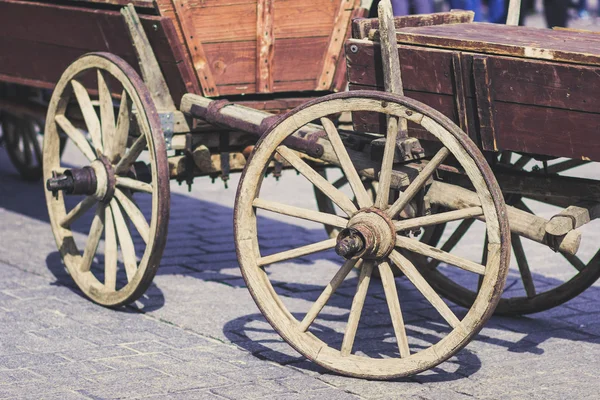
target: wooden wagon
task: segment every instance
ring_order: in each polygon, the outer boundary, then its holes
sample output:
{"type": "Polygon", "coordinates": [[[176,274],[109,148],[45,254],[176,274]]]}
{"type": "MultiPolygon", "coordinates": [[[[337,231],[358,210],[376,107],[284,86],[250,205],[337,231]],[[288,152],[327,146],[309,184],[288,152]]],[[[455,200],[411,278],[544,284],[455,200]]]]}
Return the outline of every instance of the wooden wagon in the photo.
{"type": "Polygon", "coordinates": [[[347,1],[301,2],[286,1],[186,2],[136,2],[120,9],[120,2],[77,2],[75,6],[0,0],[1,33],[0,79],[6,83],[54,89],[46,109],[26,96],[2,97],[2,114],[29,120],[44,120],[43,171],[51,225],[63,261],[78,286],[92,300],[107,307],[128,304],[142,295],[154,277],[165,246],[169,213],[169,179],[190,182],[197,176],[229,177],[229,173],[242,170],[234,213],[235,243],[242,274],[258,307],[277,332],[298,351],[321,366],[349,375],[381,379],[404,376],[427,370],[457,353],[481,328],[499,304],[502,313],[532,313],[565,302],[598,278],[598,254],[584,262],[577,258],[582,227],[598,216],[599,180],[559,175],[585,162],[599,161],[598,141],[593,139],[595,111],[590,98],[596,79],[594,51],[571,51],[569,45],[596,37],[573,32],[553,32],[472,23],[472,12],[455,12],[392,19],[389,1],[381,1],[379,20],[355,20],[352,40],[344,40],[359,3],[347,1]],[[342,264],[307,309],[299,310],[274,280],[283,278],[273,269],[333,248],[342,264]],[[259,212],[323,223],[331,238],[281,251],[269,250],[270,238],[261,235],[259,212]],[[523,236],[561,253],[579,272],[574,279],[538,292],[519,238],[523,236]],[[384,342],[369,340],[372,349],[356,349],[355,340],[373,271],[378,273],[391,320],[384,342]],[[433,324],[438,335],[424,341],[418,330],[407,330],[395,278],[401,272],[441,320],[433,324]],[[285,203],[261,190],[267,174],[278,177],[285,168],[295,170],[315,188],[316,209],[285,203]],[[357,288],[348,297],[350,311],[343,334],[329,335],[320,314],[353,269],[359,270],[357,288]],[[453,247],[476,219],[480,222],[482,260],[473,261],[453,247]],[[526,296],[502,295],[510,263],[511,239],[526,296]],[[66,137],[80,150],[88,165],[77,169],[59,157],[66,137]],[[530,213],[523,199],[533,199],[566,208],[550,219],[530,213]],[[450,308],[441,295],[468,308],[465,314],[450,308]],[[474,287],[455,277],[458,270],[474,278],[474,287]],[[455,233],[442,245],[443,233],[460,220],[455,233]],[[339,126],[340,115],[351,115],[352,126],[339,126]],[[351,91],[325,95],[345,88],[345,64],[351,91]],[[520,36],[535,37],[541,42],[522,44],[520,36]],[[327,176],[334,168],[342,171],[339,180],[327,176]],[[392,339],[392,353],[378,346],[392,339]],[[28,30],[16,21],[32,21],[28,30]],[[540,159],[543,169],[530,169],[540,159]]]}

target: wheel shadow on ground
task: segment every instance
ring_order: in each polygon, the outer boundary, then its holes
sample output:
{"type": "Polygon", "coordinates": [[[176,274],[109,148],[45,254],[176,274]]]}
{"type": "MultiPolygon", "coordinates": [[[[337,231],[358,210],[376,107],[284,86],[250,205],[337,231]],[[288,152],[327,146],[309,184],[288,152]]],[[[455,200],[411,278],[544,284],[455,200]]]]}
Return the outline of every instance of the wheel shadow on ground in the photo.
{"type": "MultiPolygon", "coordinates": [[[[179,194],[172,194],[168,241],[157,275],[184,274],[203,281],[220,283],[239,288],[246,287],[240,274],[233,239],[232,208],[179,194]]],[[[475,340],[514,353],[544,354],[544,342],[557,339],[600,343],[600,314],[594,304],[600,304],[600,289],[592,287],[576,299],[555,309],[528,317],[513,318],[493,317],[475,340]],[[495,331],[514,333],[517,339],[509,340],[503,335],[494,335],[495,331]]],[[[309,370],[324,371],[294,353],[290,356],[290,347],[280,339],[260,314],[252,314],[230,320],[223,327],[223,332],[230,341],[262,358],[309,370]],[[265,339],[256,336],[256,332],[267,335],[265,339]],[[262,328],[254,328],[255,323],[265,324],[262,328]]],[[[373,280],[363,314],[367,327],[357,333],[357,347],[370,356],[395,356],[393,336],[384,294],[379,282],[373,280]],[[368,331],[381,332],[381,338],[374,338],[368,331]]],[[[307,305],[315,301],[332,274],[317,284],[299,278],[303,268],[310,268],[326,262],[331,272],[340,261],[332,251],[301,258],[296,261],[291,275],[269,269],[276,292],[285,299],[307,305]]],[[[7,195],[0,196],[0,207],[23,214],[43,222],[48,222],[42,183],[22,182],[15,173],[6,172],[2,167],[0,171],[0,186],[7,195]]],[[[423,341],[435,341],[435,337],[428,337],[423,331],[444,331],[439,317],[404,277],[398,277],[397,281],[408,331],[420,335],[423,341]]],[[[352,297],[356,289],[357,275],[353,271],[328,304],[317,324],[317,333],[331,341],[332,347],[339,346],[343,337],[343,326],[348,317],[352,297]]],[[[277,252],[326,239],[324,230],[307,228],[268,218],[260,217],[259,226],[264,228],[259,236],[268,243],[268,252],[277,252]],[[291,242],[284,240],[289,236],[295,237],[291,242]]],[[[467,347],[431,373],[413,378],[421,381],[452,380],[471,375],[480,369],[481,363],[477,355],[467,347]]],[[[132,307],[121,307],[122,312],[142,312],[160,309],[165,301],[161,289],[153,283],[139,303],[132,307]]],[[[48,255],[46,262],[48,270],[56,277],[56,285],[65,286],[84,297],[65,270],[57,251],[48,255]]],[[[450,306],[457,315],[464,316],[464,309],[450,306]]],[[[536,276],[551,284],[559,282],[548,277],[536,276]]],[[[292,309],[294,316],[302,320],[303,314],[292,309]]],[[[139,236],[134,238],[137,247],[141,242],[139,236]]]]}

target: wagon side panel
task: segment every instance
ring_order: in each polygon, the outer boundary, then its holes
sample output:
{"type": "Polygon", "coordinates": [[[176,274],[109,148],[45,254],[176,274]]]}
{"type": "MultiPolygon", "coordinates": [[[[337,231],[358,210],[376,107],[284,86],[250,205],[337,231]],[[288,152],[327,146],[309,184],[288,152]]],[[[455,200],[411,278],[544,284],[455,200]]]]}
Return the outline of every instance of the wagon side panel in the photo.
{"type": "MultiPolygon", "coordinates": [[[[0,0],[0,80],[44,88],[53,88],[64,70],[76,59],[85,53],[99,51],[109,52],[119,56],[139,70],[138,63],[126,26],[120,13],[115,11],[99,10],[11,0],[0,0]]],[[[193,77],[191,67],[185,58],[180,46],[176,39],[172,21],[167,18],[148,16],[141,16],[142,24],[148,36],[172,95],[177,104],[185,92],[199,93],[198,85],[193,77]]]]}
{"type": "Polygon", "coordinates": [[[204,94],[210,97],[243,94],[328,90],[339,90],[345,86],[345,74],[338,72],[346,67],[340,57],[343,51],[343,42],[350,30],[350,21],[353,16],[361,16],[357,11],[360,2],[356,0],[308,0],[304,1],[280,0],[215,0],[174,2],[170,0],[158,0],[158,7],[162,15],[173,19],[179,39],[193,65],[204,94]]]}
{"type": "MultiPolygon", "coordinates": [[[[398,44],[401,62],[403,82],[406,94],[442,112],[460,126],[483,150],[494,151],[508,150],[545,156],[595,160],[600,160],[600,110],[594,100],[600,88],[600,67],[596,65],[581,65],[576,53],[570,62],[565,62],[571,54],[565,51],[561,53],[543,52],[544,43],[539,43],[542,49],[533,55],[561,54],[561,61],[541,60],[523,56],[525,50],[511,49],[518,57],[507,54],[473,53],[467,40],[455,50],[451,45],[441,46],[439,37],[434,40],[437,48],[425,46],[429,42],[413,33],[410,38],[419,41],[418,45],[398,44]]],[[[349,84],[352,90],[361,89],[383,90],[383,78],[377,41],[351,40],[346,45],[349,84]]],[[[369,115],[356,115],[354,123],[371,123],[370,131],[382,131],[381,121],[368,121],[369,115]]],[[[425,138],[414,125],[411,130],[413,136],[425,138]]],[[[591,45],[587,58],[596,57],[591,45]]],[[[563,38],[564,46],[568,46],[569,37],[563,38]]],[[[480,49],[488,48],[481,44],[480,49]]]]}

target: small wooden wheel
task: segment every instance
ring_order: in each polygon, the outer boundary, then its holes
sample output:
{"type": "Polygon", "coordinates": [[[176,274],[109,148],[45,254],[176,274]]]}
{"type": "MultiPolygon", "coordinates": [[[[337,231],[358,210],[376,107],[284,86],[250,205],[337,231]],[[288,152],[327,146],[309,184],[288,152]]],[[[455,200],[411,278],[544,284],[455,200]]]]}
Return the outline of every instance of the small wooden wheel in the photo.
{"type": "Polygon", "coordinates": [[[34,181],[42,177],[42,169],[41,164],[42,156],[40,140],[43,127],[43,123],[30,118],[19,117],[6,113],[2,113],[0,120],[0,124],[4,139],[5,147],[11,161],[23,179],[34,181]]]}
{"type": "Polygon", "coordinates": [[[44,179],[47,185],[46,197],[52,230],[65,265],[80,289],[93,301],[106,306],[118,306],[134,301],[145,292],[156,272],[165,246],[169,213],[169,179],[165,145],[159,117],[148,90],[138,74],[122,59],[108,53],[92,53],[79,58],[64,72],[55,89],[50,102],[46,122],[43,155],[44,179]],[[61,165],[59,154],[60,132],[64,132],[88,161],[89,165],[76,169],[68,169],[61,165]],[[83,116],[85,131],[76,128],[77,116],[83,116]],[[95,210],[93,217],[83,218],[88,210],[95,210]],[[72,201],[77,193],[82,199],[77,203],[72,201]]]}
{"type": "MultiPolygon", "coordinates": [[[[321,366],[347,375],[379,379],[407,376],[429,369],[450,357],[464,346],[480,329],[492,313],[501,293],[506,275],[510,248],[510,238],[502,196],[489,167],[476,147],[460,129],[440,113],[414,100],[381,92],[357,91],[327,96],[308,103],[286,114],[257,144],[241,178],[236,201],[234,226],[237,254],[243,276],[258,307],[277,332],[298,351],[321,366]],[[466,171],[481,200],[482,206],[468,212],[485,215],[489,239],[488,260],[485,266],[423,244],[404,233],[414,228],[465,218],[464,212],[450,212],[412,219],[399,219],[398,215],[424,186],[440,164],[451,153],[466,171]],[[365,174],[364,161],[346,148],[329,116],[339,113],[361,111],[383,114],[388,120],[387,143],[382,162],[376,201],[366,192],[357,169],[365,174]],[[457,316],[433,289],[415,266],[401,251],[408,251],[434,258],[439,258],[482,277],[483,285],[473,305],[464,317],[457,316]],[[421,126],[440,140],[444,147],[426,164],[420,173],[392,205],[388,204],[399,118],[405,118],[421,126]],[[340,216],[269,200],[260,190],[266,168],[277,153],[343,210],[346,215],[340,216]],[[263,219],[256,216],[259,209],[275,213],[276,218],[293,217],[339,227],[338,237],[266,255],[272,242],[259,235],[258,225],[263,219]],[[347,178],[358,201],[358,208],[350,197],[333,186],[295,152],[281,144],[287,137],[313,121],[320,121],[329,140],[320,140],[325,156],[337,159],[347,178]],[[354,348],[363,307],[371,300],[367,294],[372,271],[376,266],[379,270],[391,321],[389,331],[394,333],[395,343],[393,353],[354,348]],[[305,283],[313,274],[298,278],[297,272],[286,275],[281,268],[293,268],[296,259],[306,264],[306,256],[333,248],[342,264],[332,278],[320,282],[321,293],[313,304],[301,311],[298,302],[290,302],[289,293],[280,291],[297,283],[284,281],[291,276],[305,283]],[[400,268],[405,278],[428,302],[443,325],[436,325],[436,331],[445,336],[429,340],[427,346],[415,330],[406,328],[400,306],[400,299],[391,267],[400,268]],[[320,316],[323,309],[355,266],[360,269],[357,287],[352,300],[343,338],[325,334],[320,316]]],[[[373,346],[378,343],[371,338],[367,344],[373,346]]],[[[282,230],[277,229],[277,237],[281,240],[282,230]]],[[[312,273],[319,275],[319,268],[312,273]]]]}
{"type": "MultiPolygon", "coordinates": [[[[521,315],[544,311],[560,305],[572,299],[589,287],[600,277],[600,252],[597,245],[583,246],[580,256],[573,256],[565,253],[555,252],[545,245],[529,242],[524,245],[519,235],[513,233],[511,240],[515,262],[511,263],[506,288],[494,313],[500,315],[521,315]],[[560,265],[567,261],[563,279],[549,279],[545,270],[550,265],[560,265]],[[533,253],[528,256],[528,248],[533,253]]],[[[459,225],[450,227],[442,225],[427,228],[425,234],[430,245],[438,246],[446,251],[461,251],[463,246],[472,247],[476,241],[485,242],[485,235],[480,235],[481,223],[472,219],[462,221],[459,225]]],[[[477,284],[457,274],[448,275],[438,268],[437,260],[432,260],[424,267],[431,270],[429,278],[433,285],[440,294],[455,303],[470,308],[476,296],[477,284]]],[[[508,204],[533,214],[540,210],[545,211],[545,218],[561,211],[570,204],[557,204],[548,199],[506,194],[505,199],[508,204]]],[[[582,166],[586,164],[598,164],[579,160],[558,160],[547,167],[548,173],[578,177],[582,170],[596,171],[592,165],[582,166]]],[[[503,152],[500,156],[498,162],[499,167],[528,171],[535,162],[530,156],[503,152]]],[[[592,221],[587,228],[590,234],[600,221],[592,221]]]]}

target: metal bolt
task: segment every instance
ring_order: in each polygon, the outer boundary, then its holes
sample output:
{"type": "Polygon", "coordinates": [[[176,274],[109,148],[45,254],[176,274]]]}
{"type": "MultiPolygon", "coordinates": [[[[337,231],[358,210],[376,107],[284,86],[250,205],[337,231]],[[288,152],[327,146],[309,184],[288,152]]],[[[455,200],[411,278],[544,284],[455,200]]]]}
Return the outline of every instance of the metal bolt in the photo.
{"type": "Polygon", "coordinates": [[[350,51],[353,53],[357,53],[358,51],[358,46],[356,45],[351,45],[350,47],[350,51]]]}

